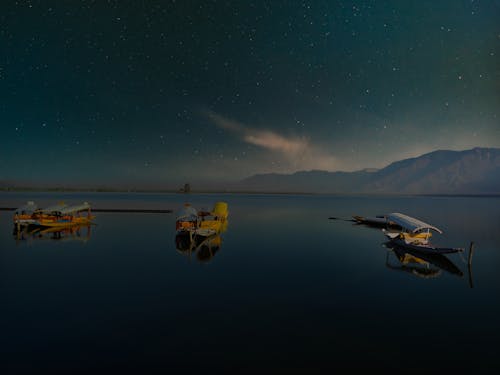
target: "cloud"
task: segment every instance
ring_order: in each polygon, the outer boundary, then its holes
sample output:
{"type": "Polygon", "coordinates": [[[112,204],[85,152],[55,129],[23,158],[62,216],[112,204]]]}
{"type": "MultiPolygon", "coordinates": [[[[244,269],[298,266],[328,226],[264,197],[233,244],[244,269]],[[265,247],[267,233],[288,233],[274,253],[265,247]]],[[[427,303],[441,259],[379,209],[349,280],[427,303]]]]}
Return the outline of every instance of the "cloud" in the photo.
{"type": "Polygon", "coordinates": [[[258,146],[272,152],[277,153],[286,161],[289,170],[287,172],[300,170],[317,169],[332,171],[338,166],[338,162],[336,158],[326,150],[314,144],[307,137],[300,137],[286,136],[269,129],[257,129],[246,126],[239,122],[231,120],[213,112],[207,112],[207,116],[220,128],[233,132],[242,140],[247,143],[258,146]]]}

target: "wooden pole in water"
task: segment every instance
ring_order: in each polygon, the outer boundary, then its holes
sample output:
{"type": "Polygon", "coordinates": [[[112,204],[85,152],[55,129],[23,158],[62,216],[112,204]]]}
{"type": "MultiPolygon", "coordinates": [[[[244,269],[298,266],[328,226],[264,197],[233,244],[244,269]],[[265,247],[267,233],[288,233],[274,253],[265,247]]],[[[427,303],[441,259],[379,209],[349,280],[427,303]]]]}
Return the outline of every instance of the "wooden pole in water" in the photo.
{"type": "Polygon", "coordinates": [[[474,250],[474,242],[471,242],[470,244],[468,260],[468,264],[470,267],[472,260],[472,258],[474,250]]]}
{"type": "Polygon", "coordinates": [[[472,275],[471,266],[473,253],[474,251],[474,243],[475,242],[471,241],[469,250],[468,263],[468,270],[469,282],[470,288],[473,288],[472,275]]]}

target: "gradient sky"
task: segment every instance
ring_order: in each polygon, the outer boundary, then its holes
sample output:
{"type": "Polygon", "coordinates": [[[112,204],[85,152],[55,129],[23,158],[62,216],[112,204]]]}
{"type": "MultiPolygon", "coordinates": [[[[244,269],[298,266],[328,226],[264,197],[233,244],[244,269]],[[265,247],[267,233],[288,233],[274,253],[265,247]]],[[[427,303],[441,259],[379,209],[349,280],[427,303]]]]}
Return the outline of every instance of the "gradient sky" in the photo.
{"type": "Polygon", "coordinates": [[[438,149],[462,150],[477,147],[500,147],[500,1],[329,1],[9,1],[0,3],[0,181],[140,187],[168,187],[207,182],[236,180],[257,173],[318,169],[351,171],[371,167],[382,168],[391,162],[438,149]]]}

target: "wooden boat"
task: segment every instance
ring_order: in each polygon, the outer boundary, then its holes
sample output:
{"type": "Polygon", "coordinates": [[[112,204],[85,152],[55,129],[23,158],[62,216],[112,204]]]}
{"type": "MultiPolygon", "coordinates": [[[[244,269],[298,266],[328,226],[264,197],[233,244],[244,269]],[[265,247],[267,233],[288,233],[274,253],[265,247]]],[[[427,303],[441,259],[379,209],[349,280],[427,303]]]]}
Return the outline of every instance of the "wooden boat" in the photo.
{"type": "Polygon", "coordinates": [[[195,231],[197,235],[206,237],[214,235],[222,232],[226,230],[227,224],[228,212],[228,208],[227,203],[223,202],[217,202],[214,206],[213,210],[209,212],[200,212],[199,215],[200,219],[199,224],[195,231]]]}
{"type": "Polygon", "coordinates": [[[433,232],[442,233],[440,229],[432,225],[415,218],[399,213],[391,213],[387,215],[387,219],[401,227],[401,230],[392,230],[382,229],[385,235],[396,245],[403,246],[410,249],[419,251],[423,253],[429,253],[434,254],[438,253],[442,254],[459,252],[465,250],[462,248],[456,248],[440,247],[432,245],[429,242],[433,232]]]}
{"type": "Polygon", "coordinates": [[[179,212],[176,219],[176,230],[178,234],[189,234],[195,231],[198,227],[199,221],[200,219],[197,210],[188,203],[187,202],[179,212]]]}
{"type": "Polygon", "coordinates": [[[35,223],[34,213],[37,211],[38,207],[34,201],[28,201],[26,204],[16,209],[14,215],[13,219],[16,226],[23,226],[30,225],[35,223]]]}
{"type": "Polygon", "coordinates": [[[36,211],[34,215],[35,220],[34,225],[45,227],[65,227],[77,225],[83,225],[90,224],[95,217],[91,214],[91,208],[88,202],[84,202],[83,204],[70,206],[63,204],[52,206],[36,211]]]}
{"type": "Polygon", "coordinates": [[[217,202],[212,210],[213,211],[198,211],[189,204],[185,204],[183,208],[180,210],[176,219],[176,230],[177,234],[185,234],[190,236],[190,240],[192,240],[194,236],[199,236],[206,237],[223,232],[227,228],[228,208],[227,202],[217,202]]]}
{"type": "Polygon", "coordinates": [[[357,224],[361,224],[373,227],[381,227],[385,228],[388,227],[392,227],[401,228],[397,224],[388,220],[386,215],[379,215],[372,217],[367,217],[356,215],[352,216],[352,217],[357,224]]]}

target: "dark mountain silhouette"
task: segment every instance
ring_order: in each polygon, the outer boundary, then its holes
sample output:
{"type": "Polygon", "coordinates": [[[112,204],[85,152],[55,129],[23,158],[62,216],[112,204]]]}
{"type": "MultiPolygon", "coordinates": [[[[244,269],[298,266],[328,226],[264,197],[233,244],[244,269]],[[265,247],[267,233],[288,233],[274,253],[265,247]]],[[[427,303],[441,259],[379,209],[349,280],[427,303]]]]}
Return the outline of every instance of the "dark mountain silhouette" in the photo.
{"type": "Polygon", "coordinates": [[[475,148],[470,150],[460,151],[439,150],[416,157],[395,162],[380,170],[365,170],[353,172],[302,171],[291,174],[260,174],[249,177],[238,183],[237,188],[243,190],[252,191],[285,192],[338,193],[421,194],[500,194],[500,148],[475,148]]]}

